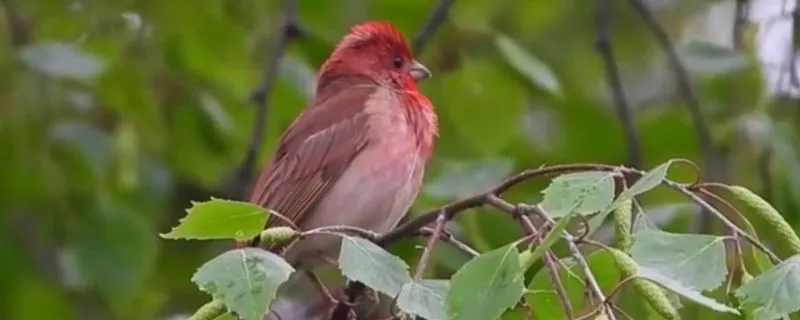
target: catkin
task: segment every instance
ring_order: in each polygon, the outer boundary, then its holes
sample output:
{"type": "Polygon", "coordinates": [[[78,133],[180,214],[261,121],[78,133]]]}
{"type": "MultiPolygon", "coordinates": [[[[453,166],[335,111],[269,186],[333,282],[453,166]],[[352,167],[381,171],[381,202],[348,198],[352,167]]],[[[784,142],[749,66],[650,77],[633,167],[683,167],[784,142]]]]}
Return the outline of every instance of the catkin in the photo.
{"type": "Polygon", "coordinates": [[[283,242],[289,240],[298,235],[298,232],[292,228],[283,226],[284,227],[277,227],[269,228],[261,232],[260,237],[260,244],[263,248],[274,244],[278,244],[283,242]]]}
{"type": "Polygon", "coordinates": [[[614,228],[614,238],[616,247],[623,251],[628,252],[632,244],[631,227],[632,208],[633,202],[632,198],[627,200],[623,201],[616,205],[612,213],[614,228]]]}
{"type": "MultiPolygon", "coordinates": [[[[671,303],[666,295],[665,290],[656,284],[645,279],[639,278],[631,279],[632,284],[636,291],[640,293],[650,305],[658,314],[666,319],[671,320],[680,319],[680,315],[671,303]]],[[[611,248],[610,250],[614,256],[615,260],[623,275],[628,277],[637,275],[638,267],[633,259],[624,252],[617,249],[611,248]]]]}
{"type": "Polygon", "coordinates": [[[792,254],[796,254],[800,253],[800,239],[794,231],[792,227],[787,223],[783,217],[775,208],[762,198],[745,187],[735,185],[733,186],[726,186],[731,193],[754,213],[760,216],[769,224],[782,240],[786,241],[788,246],[792,252],[792,254]]]}

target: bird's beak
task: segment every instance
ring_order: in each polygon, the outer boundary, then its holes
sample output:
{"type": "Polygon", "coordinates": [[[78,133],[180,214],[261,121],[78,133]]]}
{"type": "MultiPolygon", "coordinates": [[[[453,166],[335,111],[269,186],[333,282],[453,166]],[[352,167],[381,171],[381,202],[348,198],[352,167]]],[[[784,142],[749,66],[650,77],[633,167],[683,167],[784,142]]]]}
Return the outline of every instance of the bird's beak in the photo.
{"type": "Polygon", "coordinates": [[[415,60],[413,60],[409,69],[410,74],[416,81],[420,81],[430,77],[431,73],[424,65],[419,62],[415,60]]]}

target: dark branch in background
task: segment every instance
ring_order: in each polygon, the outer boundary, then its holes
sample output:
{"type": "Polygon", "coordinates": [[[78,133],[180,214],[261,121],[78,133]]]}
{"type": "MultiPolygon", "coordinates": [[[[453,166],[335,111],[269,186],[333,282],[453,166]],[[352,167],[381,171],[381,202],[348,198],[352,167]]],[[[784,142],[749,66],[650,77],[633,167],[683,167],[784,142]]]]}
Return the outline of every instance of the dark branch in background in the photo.
{"type": "Polygon", "coordinates": [[[627,162],[627,166],[638,168],[641,167],[642,159],[642,154],[641,149],[630,108],[628,105],[621,81],[612,46],[610,42],[610,29],[612,10],[612,5],[610,0],[597,0],[596,23],[597,31],[595,47],[602,59],[605,69],[608,87],[612,94],[614,103],[623,131],[628,153],[627,162]]]}
{"type": "Polygon", "coordinates": [[[416,55],[420,54],[435,32],[448,16],[449,10],[455,0],[439,0],[438,2],[428,17],[425,23],[420,30],[414,37],[412,41],[412,52],[416,55]]]}
{"type": "Polygon", "coordinates": [[[707,156],[705,165],[711,165],[708,155],[713,153],[711,135],[709,127],[704,118],[701,109],[700,103],[692,85],[688,73],[676,53],[669,37],[663,26],[659,23],[654,15],[641,0],[628,0],[631,5],[644,22],[647,27],[653,34],[658,44],[667,56],[670,67],[675,74],[676,80],[680,94],[686,103],[691,115],[698,140],[699,147],[707,156]]]}
{"type": "Polygon", "coordinates": [[[223,189],[223,193],[230,198],[245,199],[255,173],[256,161],[263,142],[263,136],[266,131],[268,112],[268,98],[278,74],[281,59],[289,44],[292,40],[303,35],[302,30],[297,20],[296,11],[296,0],[283,0],[280,23],[276,37],[268,56],[263,78],[251,94],[251,100],[256,108],[252,132],[244,158],[238,167],[232,178],[223,189]]]}
{"type": "Polygon", "coordinates": [[[20,47],[30,43],[32,36],[31,31],[25,21],[17,4],[14,0],[0,0],[0,5],[4,9],[6,18],[7,25],[12,47],[20,47]]]}
{"type": "MultiPolygon", "coordinates": [[[[702,166],[709,179],[716,181],[722,181],[724,166],[721,159],[716,155],[709,126],[704,118],[699,100],[694,89],[687,71],[675,51],[673,44],[664,28],[642,0],[628,0],[629,3],[642,20],[653,35],[661,50],[666,54],[669,66],[675,76],[679,93],[688,108],[698,142],[698,148],[703,157],[703,162],[702,166]]],[[[709,214],[701,214],[700,219],[700,230],[706,232],[710,229],[712,221],[709,214]]]]}
{"type": "Polygon", "coordinates": [[[736,0],[735,15],[734,19],[733,32],[733,45],[735,50],[740,50],[743,45],[743,35],[745,27],[746,27],[749,14],[749,4],[748,0],[736,0]]]}

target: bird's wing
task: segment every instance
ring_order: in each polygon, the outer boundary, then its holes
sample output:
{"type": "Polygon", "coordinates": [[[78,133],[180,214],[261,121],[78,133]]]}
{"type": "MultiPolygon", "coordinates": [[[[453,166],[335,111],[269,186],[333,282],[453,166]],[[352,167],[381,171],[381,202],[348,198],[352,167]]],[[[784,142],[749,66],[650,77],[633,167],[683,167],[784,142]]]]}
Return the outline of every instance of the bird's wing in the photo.
{"type": "MultiPolygon", "coordinates": [[[[277,212],[298,225],[318,204],[348,167],[352,161],[369,144],[367,115],[364,111],[367,102],[374,89],[365,87],[358,87],[342,91],[307,109],[300,115],[280,139],[274,157],[261,173],[250,197],[250,201],[277,212]]],[[[271,215],[266,224],[270,227],[287,225],[280,219],[271,215]]]]}

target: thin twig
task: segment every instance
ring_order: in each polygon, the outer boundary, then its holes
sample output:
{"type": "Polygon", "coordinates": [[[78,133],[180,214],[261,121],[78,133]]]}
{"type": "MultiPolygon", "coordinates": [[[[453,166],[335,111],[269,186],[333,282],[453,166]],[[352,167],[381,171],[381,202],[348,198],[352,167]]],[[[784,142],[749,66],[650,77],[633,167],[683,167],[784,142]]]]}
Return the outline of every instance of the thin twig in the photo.
{"type": "MultiPolygon", "coordinates": [[[[460,251],[471,257],[476,257],[480,255],[479,252],[468,245],[462,242],[447,232],[443,230],[440,235],[440,240],[451,245],[460,251]]],[[[422,227],[418,233],[420,236],[429,237],[433,235],[433,229],[426,227],[422,227]]]]}
{"type": "Polygon", "coordinates": [[[345,225],[334,225],[330,226],[324,226],[302,232],[300,236],[302,237],[306,237],[317,234],[331,234],[335,235],[348,234],[353,234],[371,241],[375,241],[378,237],[378,235],[371,231],[351,226],[345,225]]]}
{"type": "MultiPolygon", "coordinates": [[[[571,302],[561,279],[557,263],[557,258],[551,249],[547,249],[542,257],[544,263],[550,274],[552,285],[559,297],[559,300],[565,313],[566,319],[574,319],[574,314],[571,302]]],[[[520,220],[527,233],[536,235],[537,231],[529,216],[525,215],[521,215],[520,220]]],[[[532,239],[533,243],[541,244],[538,237],[532,239]]]]}
{"type": "Polygon", "coordinates": [[[414,280],[420,280],[426,268],[430,258],[431,253],[435,245],[440,238],[444,225],[446,221],[446,216],[443,211],[436,219],[436,223],[431,236],[428,238],[426,246],[421,256],[417,265],[416,270],[413,276],[414,280]]]}
{"type": "Polygon", "coordinates": [[[257,157],[262,145],[263,136],[266,131],[268,112],[269,108],[268,99],[277,77],[281,60],[291,41],[302,35],[296,16],[297,8],[296,0],[283,0],[279,30],[267,58],[267,62],[263,77],[251,94],[250,98],[256,109],[253,119],[253,126],[244,158],[238,167],[233,178],[223,190],[229,197],[241,199],[245,198],[252,183],[257,157]]]}
{"type": "Polygon", "coordinates": [[[597,30],[595,48],[599,54],[604,64],[608,87],[612,94],[614,105],[622,127],[626,143],[628,156],[627,165],[631,167],[640,167],[642,159],[641,149],[630,108],[628,104],[620,77],[614,54],[613,48],[610,42],[610,34],[609,30],[612,19],[611,0],[598,0],[596,15],[596,22],[597,30]]]}
{"type": "MultiPolygon", "coordinates": [[[[580,267],[581,267],[588,284],[589,288],[592,292],[595,298],[600,302],[608,320],[615,320],[616,317],[613,311],[605,306],[606,298],[592,273],[588,263],[578,247],[576,243],[576,238],[566,231],[562,231],[562,236],[566,241],[570,251],[580,267]]],[[[544,219],[552,224],[554,221],[540,206],[536,205],[537,206],[531,206],[532,211],[537,213],[544,219]]]]}
{"type": "Polygon", "coordinates": [[[414,37],[412,41],[412,51],[415,55],[419,55],[422,51],[440,25],[442,24],[447,17],[454,0],[439,0],[434,8],[429,15],[421,29],[414,37]]]}

